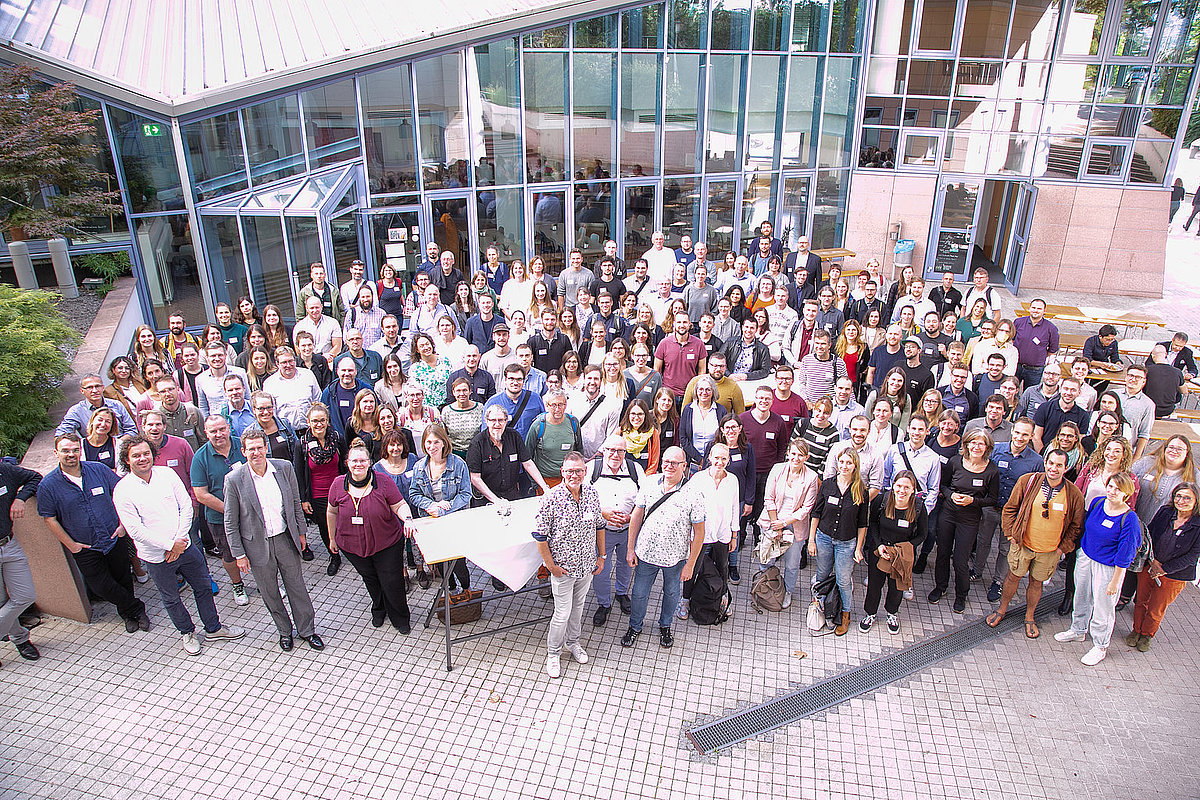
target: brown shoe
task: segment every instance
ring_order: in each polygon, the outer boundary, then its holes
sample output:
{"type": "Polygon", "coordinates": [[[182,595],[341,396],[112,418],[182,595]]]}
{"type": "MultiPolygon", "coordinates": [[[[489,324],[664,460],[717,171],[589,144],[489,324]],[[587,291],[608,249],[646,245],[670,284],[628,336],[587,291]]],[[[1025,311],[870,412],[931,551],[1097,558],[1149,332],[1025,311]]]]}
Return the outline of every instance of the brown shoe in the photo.
{"type": "Polygon", "coordinates": [[[843,611],[841,615],[841,620],[834,630],[835,636],[843,636],[848,630],[850,623],[851,616],[849,612],[843,611]]]}

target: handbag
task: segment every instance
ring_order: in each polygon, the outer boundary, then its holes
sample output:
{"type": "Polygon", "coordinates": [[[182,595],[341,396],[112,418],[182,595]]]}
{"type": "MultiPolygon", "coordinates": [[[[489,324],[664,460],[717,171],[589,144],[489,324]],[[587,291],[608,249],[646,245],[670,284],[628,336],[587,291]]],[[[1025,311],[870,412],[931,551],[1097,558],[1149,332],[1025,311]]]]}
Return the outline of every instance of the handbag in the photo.
{"type": "MultiPolygon", "coordinates": [[[[451,594],[449,599],[450,605],[450,625],[462,624],[479,620],[482,614],[482,603],[476,603],[469,605],[463,605],[469,601],[481,599],[483,592],[479,589],[470,589],[457,594],[451,594]]],[[[440,603],[436,613],[439,621],[445,623],[445,607],[440,603]]]]}

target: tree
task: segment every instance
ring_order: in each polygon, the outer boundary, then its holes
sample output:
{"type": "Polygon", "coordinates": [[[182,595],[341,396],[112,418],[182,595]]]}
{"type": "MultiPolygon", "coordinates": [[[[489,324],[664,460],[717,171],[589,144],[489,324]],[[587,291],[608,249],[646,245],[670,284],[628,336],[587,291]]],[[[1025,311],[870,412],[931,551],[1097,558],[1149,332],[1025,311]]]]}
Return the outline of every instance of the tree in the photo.
{"type": "Polygon", "coordinates": [[[87,218],[121,212],[117,192],[104,191],[105,177],[96,164],[100,150],[95,140],[98,111],[79,109],[74,85],[69,83],[47,84],[39,80],[32,68],[22,65],[0,69],[0,227],[6,230],[19,226],[30,236],[44,238],[71,235],[87,218]]]}
{"type": "Polygon", "coordinates": [[[0,397],[5,398],[0,405],[0,453],[21,458],[34,435],[50,426],[48,409],[61,398],[60,384],[72,368],[63,347],[79,343],[81,338],[66,322],[54,305],[56,294],[38,290],[24,290],[0,284],[0,397]]]}

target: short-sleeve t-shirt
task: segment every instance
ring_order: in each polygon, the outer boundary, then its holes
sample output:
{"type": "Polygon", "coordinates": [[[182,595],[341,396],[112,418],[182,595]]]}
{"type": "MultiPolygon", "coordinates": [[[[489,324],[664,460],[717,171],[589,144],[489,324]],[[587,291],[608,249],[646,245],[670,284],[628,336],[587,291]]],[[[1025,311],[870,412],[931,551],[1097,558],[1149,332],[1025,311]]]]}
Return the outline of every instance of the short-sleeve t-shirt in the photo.
{"type": "Polygon", "coordinates": [[[687,341],[681,345],[674,336],[667,337],[657,346],[654,356],[663,362],[663,384],[679,397],[683,395],[690,380],[698,375],[700,363],[706,358],[707,349],[697,336],[689,335],[687,341]]]}

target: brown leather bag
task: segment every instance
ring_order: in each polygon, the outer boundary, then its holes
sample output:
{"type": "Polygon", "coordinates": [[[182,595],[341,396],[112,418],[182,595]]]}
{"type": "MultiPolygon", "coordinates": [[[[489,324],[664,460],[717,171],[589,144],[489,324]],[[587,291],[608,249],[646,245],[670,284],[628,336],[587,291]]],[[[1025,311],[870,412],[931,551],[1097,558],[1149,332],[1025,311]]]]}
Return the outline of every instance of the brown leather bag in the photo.
{"type": "MultiPolygon", "coordinates": [[[[462,624],[476,621],[480,619],[482,614],[482,603],[476,603],[469,605],[462,605],[472,600],[479,600],[482,596],[482,590],[476,589],[470,589],[457,594],[450,594],[450,625],[462,624]]],[[[445,607],[440,602],[436,613],[439,620],[444,623],[445,619],[445,607]]]]}

